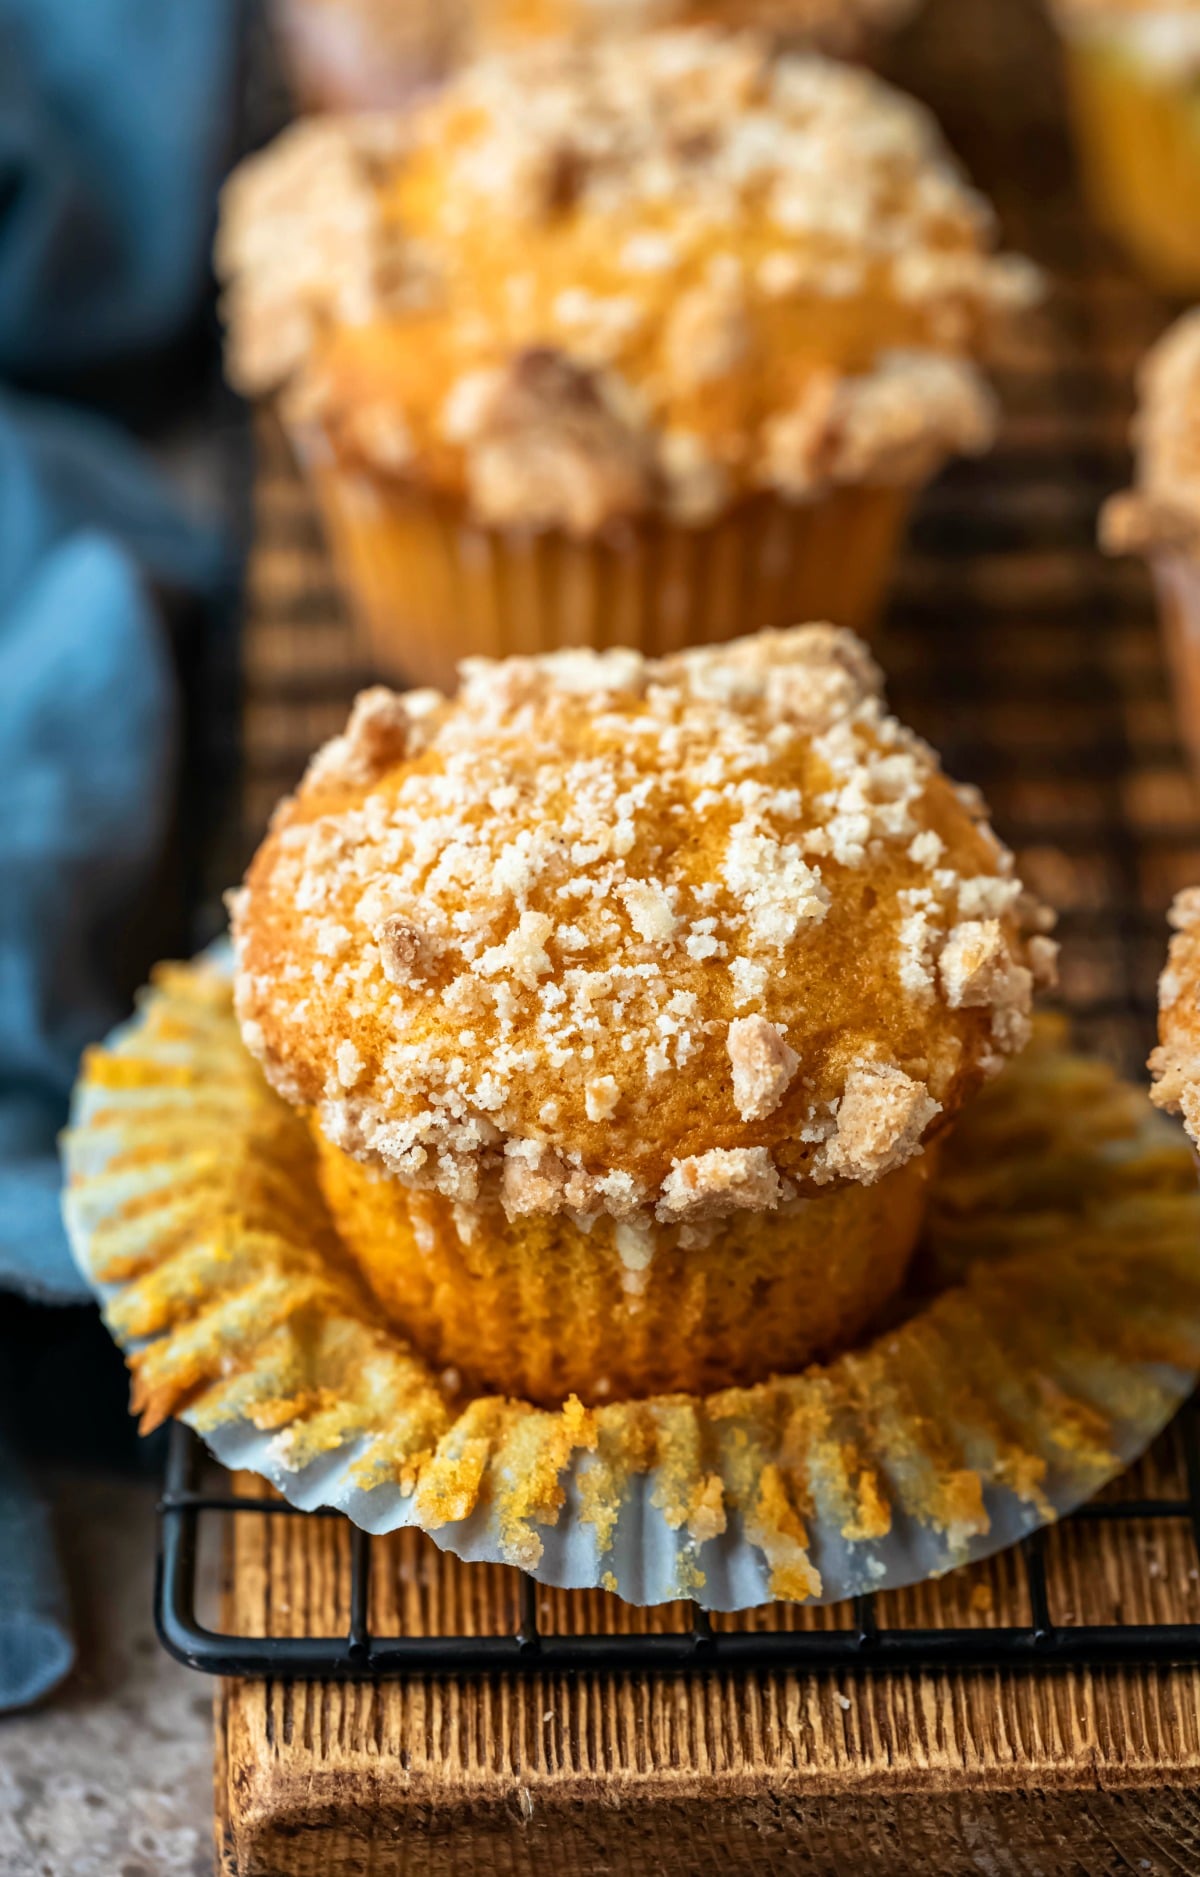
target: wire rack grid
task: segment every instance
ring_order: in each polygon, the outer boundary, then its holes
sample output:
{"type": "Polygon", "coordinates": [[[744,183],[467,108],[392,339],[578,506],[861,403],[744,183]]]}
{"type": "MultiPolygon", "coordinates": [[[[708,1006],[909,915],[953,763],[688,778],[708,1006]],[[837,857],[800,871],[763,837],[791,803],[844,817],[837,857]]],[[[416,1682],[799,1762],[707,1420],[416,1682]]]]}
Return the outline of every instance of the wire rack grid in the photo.
{"type": "MultiPolygon", "coordinates": [[[[1143,1077],[1171,894],[1200,879],[1200,790],[1180,760],[1148,587],[1140,567],[1103,561],[1094,548],[1098,504],[1129,476],[1127,438],[1136,363],[1168,315],[1121,270],[1083,214],[1075,192],[1052,41],[1038,0],[929,0],[920,28],[905,42],[895,76],[931,103],[972,171],[997,203],[1007,241],[1047,267],[1053,291],[1001,364],[1004,434],[991,456],[945,475],[922,503],[879,650],[897,711],[935,742],[950,772],[981,784],[1027,884],[1061,909],[1062,1001],[1080,1044],[1143,1077]]],[[[683,1604],[650,1619],[601,1607],[598,1594],[552,1593],[499,1567],[459,1566],[416,1534],[372,1540],[335,1515],[296,1515],[283,1501],[202,1481],[198,1443],[174,1428],[162,1508],[157,1610],[161,1639],[182,1660],[212,1673],[297,1679],[601,1669],[652,1671],[1110,1666],[1200,1661],[1200,1441],[1194,1407],[1138,1470],[1062,1526],[1030,1540],[962,1595],[946,1582],[809,1616],[786,1609],[713,1620],[683,1604]],[[288,1633],[289,1613],[264,1599],[262,1634],[238,1635],[205,1626],[196,1609],[201,1525],[213,1518],[254,1535],[230,1541],[234,1570],[267,1578],[281,1559],[308,1583],[319,1547],[328,1584],[328,1634],[288,1633]],[[451,1573],[495,1572],[492,1634],[456,1621],[451,1573]],[[428,1570],[443,1588],[421,1601],[395,1584],[428,1570]],[[288,1539],[300,1520],[308,1549],[288,1539]],[[330,1530],[318,1548],[312,1518],[330,1530]],[[1144,1536],[1166,1532],[1161,1553],[1144,1536]]],[[[241,828],[231,840],[231,869],[253,849],[275,799],[294,782],[314,744],[341,728],[351,696],[372,674],[339,600],[314,513],[277,431],[263,421],[245,647],[244,782],[241,828]]]]}

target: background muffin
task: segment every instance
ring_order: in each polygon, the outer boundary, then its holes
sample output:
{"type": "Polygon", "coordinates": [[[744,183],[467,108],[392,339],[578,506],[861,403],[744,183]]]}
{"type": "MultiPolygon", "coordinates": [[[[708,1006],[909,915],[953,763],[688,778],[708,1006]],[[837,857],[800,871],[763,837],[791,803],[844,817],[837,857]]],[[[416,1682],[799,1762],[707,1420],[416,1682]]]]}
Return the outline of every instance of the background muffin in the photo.
{"type": "Polygon", "coordinates": [[[914,11],[918,0],[274,0],[272,15],[296,101],[305,109],[376,109],[402,105],[424,86],[444,77],[466,58],[530,38],[623,36],[636,31],[702,23],[735,28],[755,28],[836,56],[867,56],[914,11]]]}
{"type": "Polygon", "coordinates": [[[1174,933],[1170,943],[1168,963],[1159,982],[1159,1045],[1148,1062],[1153,1077],[1152,1098],[1161,1108],[1180,1114],[1193,1141],[1200,1147],[1200,888],[1189,888],[1177,895],[1169,916],[1174,933]]]}
{"type": "Polygon", "coordinates": [[[626,643],[655,653],[800,616],[860,624],[873,614],[910,498],[951,452],[985,449],[993,433],[993,403],[978,366],[996,314],[1028,299],[1034,281],[1025,263],[993,257],[991,214],[959,178],[924,110],[860,72],[809,56],[772,59],[761,40],[693,32],[573,51],[559,45],[472,67],[410,123],[378,118],[301,124],[235,174],[226,193],[217,262],[226,281],[230,377],[247,394],[274,393],[315,480],[344,577],[386,666],[449,686],[457,654],[531,652],[560,645],[626,643]]]}
{"type": "Polygon", "coordinates": [[[1095,215],[1124,246],[1153,285],[1170,294],[1191,296],[1200,291],[1200,0],[1053,0],[1053,9],[1064,39],[1068,84],[1084,182],[1095,215]]]}
{"type": "Polygon", "coordinates": [[[505,1390],[538,1398],[703,1388],[756,1378],[853,1339],[899,1285],[921,1221],[924,1147],[1027,1036],[1033,976],[1051,969],[1053,945],[1028,929],[1042,925],[972,797],[943,778],[930,751],[883,712],[875,668],[852,635],[814,626],[652,663],[629,651],[475,664],[457,701],[370,691],[278,817],[233,908],[242,1034],[280,1093],[314,1115],[335,1222],[381,1299],[427,1355],[505,1390]]]}
{"type": "Polygon", "coordinates": [[[1137,453],[1136,487],[1110,500],[1101,517],[1101,540],[1110,551],[1146,554],[1155,578],[1179,725],[1194,763],[1200,771],[1200,309],[1181,318],[1148,354],[1140,375],[1140,405],[1134,431],[1137,453]]]}

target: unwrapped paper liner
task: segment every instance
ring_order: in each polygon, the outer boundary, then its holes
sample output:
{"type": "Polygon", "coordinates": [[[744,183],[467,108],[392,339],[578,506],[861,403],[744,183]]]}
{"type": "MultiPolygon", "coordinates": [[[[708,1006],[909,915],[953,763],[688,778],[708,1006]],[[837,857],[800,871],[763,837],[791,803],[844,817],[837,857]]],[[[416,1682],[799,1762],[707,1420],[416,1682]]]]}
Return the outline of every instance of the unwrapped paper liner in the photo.
{"type": "Polygon", "coordinates": [[[999,1549],[1087,1499],[1145,1448],[1190,1391],[1200,1363],[1200,1200],[1192,1156],[1181,1134],[1102,1064],[1066,1053],[1059,1025],[1044,1021],[1031,1048],[967,1111],[944,1153],[906,1316],[870,1343],[800,1375],[710,1396],[547,1410],[490,1396],[456,1397],[382,1318],[340,1247],[320,1196],[305,1122],[269,1091],[240,1041],[231,1006],[227,957],[161,968],[135,1019],[86,1060],[65,1142],[68,1225],[76,1255],[131,1366],[134,1404],[149,1427],[174,1413],[200,1434],[221,1463],[265,1476],[298,1508],[336,1507],[373,1534],[415,1524],[462,1560],[512,1563],[562,1588],[604,1587],[639,1605],[689,1596],[711,1610],[735,1610],[777,1599],[828,1601],[920,1580],[999,1549]]]}

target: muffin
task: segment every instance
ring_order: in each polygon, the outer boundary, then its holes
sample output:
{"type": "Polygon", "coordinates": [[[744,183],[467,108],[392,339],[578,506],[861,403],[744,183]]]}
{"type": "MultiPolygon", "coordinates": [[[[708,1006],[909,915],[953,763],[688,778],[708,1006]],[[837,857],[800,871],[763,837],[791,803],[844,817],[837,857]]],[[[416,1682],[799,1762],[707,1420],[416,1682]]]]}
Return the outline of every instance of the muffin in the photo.
{"type": "Polygon", "coordinates": [[[567,36],[599,37],[673,26],[705,25],[765,31],[786,43],[844,57],[861,57],[879,49],[885,40],[915,12],[919,0],[631,0],[551,0],[469,0],[466,9],[471,21],[470,43],[486,49],[521,38],[567,36]]]}
{"type": "Polygon", "coordinates": [[[897,1296],[918,1236],[935,1145],[976,1088],[1028,1039],[1033,982],[1053,972],[1049,917],[1026,897],[974,794],[945,779],[931,751],[884,712],[877,669],[854,635],[818,624],[653,660],[622,649],[467,663],[458,697],[370,690],[279,812],[232,906],[241,1034],[277,1092],[307,1116],[318,1144],[323,1188],[339,1234],[383,1308],[423,1356],[483,1387],[542,1402],[694,1391],[753,1381],[853,1343],[897,1296]]]}
{"type": "Polygon", "coordinates": [[[1139,410],[1134,429],[1137,456],[1136,487],[1109,500],[1101,516],[1101,540],[1110,553],[1134,552],[1146,555],[1157,587],[1165,645],[1181,734],[1194,764],[1200,773],[1200,312],[1197,308],[1178,321],[1149,353],[1141,369],[1139,410]]]}
{"type": "Polygon", "coordinates": [[[1159,1107],[1182,1116],[1187,1132],[1195,1144],[1200,1147],[1200,888],[1188,888],[1177,895],[1168,917],[1175,933],[1170,942],[1168,962],[1159,982],[1159,1045],[1149,1059],[1152,1081],[1151,1096],[1159,1107]]]}
{"type": "Polygon", "coordinates": [[[270,0],[269,16],[291,96],[298,110],[320,112],[388,109],[402,106],[426,87],[441,80],[459,58],[463,39],[463,8],[452,0],[270,0]]]}
{"type": "Polygon", "coordinates": [[[428,84],[444,77],[466,58],[522,40],[557,37],[596,38],[679,25],[707,24],[763,30],[789,43],[856,58],[872,55],[915,9],[917,0],[438,0],[273,0],[272,15],[283,60],[297,104],[308,110],[362,110],[401,106],[428,84]]]}
{"type": "Polygon", "coordinates": [[[1054,10],[1064,43],[1067,79],[1084,185],[1098,220],[1115,236],[1153,286],[1167,294],[1189,297],[1200,291],[1200,0],[1055,0],[1054,10]]]}
{"type": "Polygon", "coordinates": [[[990,212],[958,177],[925,111],[862,72],[804,54],[773,59],[761,40],[695,31],[572,50],[559,44],[471,67],[408,122],[382,117],[300,123],[237,172],[226,189],[219,246],[233,383],[250,396],[274,396],[316,490],[342,577],[384,669],[409,680],[451,685],[457,658],[623,643],[655,655],[801,616],[863,626],[873,618],[911,498],[951,453],[986,449],[996,416],[979,364],[998,314],[1028,300],[1036,280],[1026,263],[993,255],[990,212]]]}

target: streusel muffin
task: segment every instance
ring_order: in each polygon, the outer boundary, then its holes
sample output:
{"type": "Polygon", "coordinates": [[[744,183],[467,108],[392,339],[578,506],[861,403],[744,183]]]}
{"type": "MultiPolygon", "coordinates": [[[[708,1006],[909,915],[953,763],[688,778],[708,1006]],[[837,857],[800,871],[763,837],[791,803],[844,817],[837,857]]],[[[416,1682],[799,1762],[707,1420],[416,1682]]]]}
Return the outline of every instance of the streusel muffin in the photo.
{"type": "Polygon", "coordinates": [[[1177,895],[1168,918],[1175,931],[1170,943],[1168,961],[1159,982],[1159,1044],[1148,1062],[1153,1078],[1151,1096],[1158,1106],[1181,1115],[1191,1140],[1200,1148],[1200,887],[1186,889],[1177,895]]]}
{"type": "Polygon", "coordinates": [[[369,691],[280,812],[233,906],[241,1032],[278,1092],[312,1117],[332,1218],[380,1301],[424,1355],[490,1387],[543,1402],[744,1384],[852,1342],[897,1293],[919,1233],[932,1147],[974,1090],[1027,1040],[1034,979],[1053,972],[1049,917],[1027,899],[974,794],[945,780],[931,751],[884,712],[877,672],[860,640],[828,626],[809,626],[652,661],[629,649],[468,663],[458,697],[369,691]]]}
{"type": "Polygon", "coordinates": [[[918,0],[273,0],[271,9],[293,93],[301,107],[313,110],[379,109],[403,105],[424,87],[444,77],[466,59],[528,39],[624,37],[639,31],[700,24],[765,31],[792,45],[801,45],[841,57],[869,57],[914,11],[918,0]]]}
{"type": "Polygon", "coordinates": [[[1148,354],[1140,374],[1139,408],[1134,431],[1137,453],[1136,487],[1107,502],[1101,518],[1101,540],[1110,553],[1144,553],[1153,572],[1180,729],[1194,764],[1200,773],[1200,311],[1196,309],[1177,322],[1148,354]]]}
{"type": "Polygon", "coordinates": [[[1193,296],[1200,290],[1200,0],[1051,0],[1062,36],[1083,179],[1097,217],[1127,249],[1152,285],[1172,295],[1193,296]]]}
{"type": "Polygon", "coordinates": [[[403,106],[427,87],[442,80],[462,56],[466,15],[461,0],[269,0],[269,14],[292,101],[299,110],[316,112],[389,109],[403,106]]]}
{"type": "Polygon", "coordinates": [[[308,121],[240,169],[225,192],[220,243],[232,382],[251,395],[274,394],[317,488],[336,557],[385,668],[448,688],[458,657],[625,643],[654,654],[800,616],[870,621],[912,496],[951,453],[984,450],[994,434],[994,404],[979,367],[996,316],[1029,298],[1035,279],[1026,263],[993,255],[991,214],[959,177],[925,111],[864,73],[811,56],[772,57],[761,39],[697,31],[576,49],[558,44],[470,68],[406,125],[396,118],[308,121]]]}

